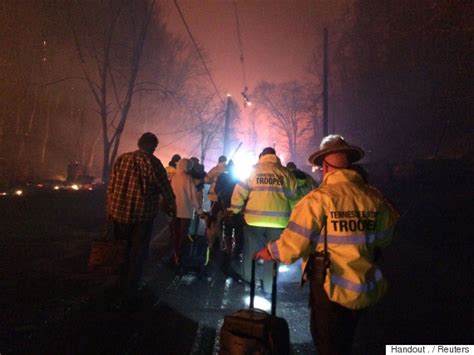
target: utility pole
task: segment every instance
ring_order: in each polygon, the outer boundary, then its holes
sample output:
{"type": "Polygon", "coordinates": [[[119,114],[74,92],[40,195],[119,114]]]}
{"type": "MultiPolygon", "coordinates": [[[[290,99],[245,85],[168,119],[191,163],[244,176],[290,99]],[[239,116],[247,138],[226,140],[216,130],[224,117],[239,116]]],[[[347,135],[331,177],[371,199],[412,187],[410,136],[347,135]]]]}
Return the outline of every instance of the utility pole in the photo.
{"type": "Polygon", "coordinates": [[[328,136],[328,33],[327,28],[324,28],[323,33],[323,136],[328,136]]]}
{"type": "Polygon", "coordinates": [[[230,108],[232,104],[231,94],[227,94],[227,103],[224,120],[224,138],[223,151],[223,155],[227,157],[229,150],[229,137],[230,117],[230,108]]]}

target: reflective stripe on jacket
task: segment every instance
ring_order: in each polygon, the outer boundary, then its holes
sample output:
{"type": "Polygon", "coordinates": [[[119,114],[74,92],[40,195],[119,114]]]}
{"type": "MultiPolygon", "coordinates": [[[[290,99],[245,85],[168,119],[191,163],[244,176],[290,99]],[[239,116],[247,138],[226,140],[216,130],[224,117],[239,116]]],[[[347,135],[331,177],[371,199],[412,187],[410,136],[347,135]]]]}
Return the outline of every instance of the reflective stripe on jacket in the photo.
{"type": "Polygon", "coordinates": [[[279,240],[268,244],[268,249],[274,258],[286,264],[292,263],[301,257],[303,258],[302,268],[304,272],[310,253],[324,250],[324,227],[326,223],[330,265],[325,279],[324,288],[330,300],[350,309],[364,308],[377,302],[385,293],[387,284],[381,272],[374,262],[374,248],[387,246],[391,241],[394,228],[399,215],[376,189],[364,183],[361,177],[354,171],[346,169],[339,169],[326,174],[320,187],[312,191],[296,204],[287,227],[282,234],[279,240]]]}
{"type": "Polygon", "coordinates": [[[287,226],[291,212],[292,203],[297,197],[297,185],[295,177],[291,174],[289,170],[281,165],[279,158],[273,154],[268,154],[261,157],[248,178],[243,182],[239,182],[235,187],[232,196],[230,209],[236,214],[243,210],[244,218],[248,225],[264,227],[283,228],[287,226]]]}

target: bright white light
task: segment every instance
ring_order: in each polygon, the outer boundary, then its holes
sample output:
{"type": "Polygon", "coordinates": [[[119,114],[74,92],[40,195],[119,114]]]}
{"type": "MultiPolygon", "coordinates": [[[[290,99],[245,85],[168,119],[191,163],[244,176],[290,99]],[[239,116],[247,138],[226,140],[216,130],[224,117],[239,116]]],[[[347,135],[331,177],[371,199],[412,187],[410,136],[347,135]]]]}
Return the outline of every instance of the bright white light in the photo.
{"type": "Polygon", "coordinates": [[[15,193],[16,195],[21,196],[23,193],[23,191],[21,190],[16,190],[15,193]]]}
{"type": "MultiPolygon", "coordinates": [[[[254,308],[257,308],[266,311],[271,311],[271,302],[268,300],[264,298],[259,296],[255,296],[254,299],[254,308]]],[[[246,296],[245,301],[244,301],[246,306],[248,307],[250,304],[250,296],[246,296]]]]}
{"type": "Polygon", "coordinates": [[[59,190],[59,186],[54,186],[54,190],[59,190]]]}
{"type": "Polygon", "coordinates": [[[79,186],[75,184],[73,185],[71,185],[71,189],[75,190],[79,190],[79,186]]]}
{"type": "Polygon", "coordinates": [[[250,152],[242,152],[238,151],[232,159],[234,163],[234,174],[239,180],[243,181],[248,178],[253,168],[253,165],[257,163],[257,158],[250,152]]]}
{"type": "Polygon", "coordinates": [[[6,192],[2,192],[1,194],[0,192],[0,196],[5,196],[8,194],[6,192]]]}
{"type": "Polygon", "coordinates": [[[278,151],[277,154],[277,155],[280,159],[280,160],[282,163],[283,165],[283,162],[286,162],[286,154],[282,152],[278,151]]]}
{"type": "Polygon", "coordinates": [[[278,270],[279,270],[280,273],[284,273],[290,271],[290,268],[286,265],[280,265],[278,270]]]}

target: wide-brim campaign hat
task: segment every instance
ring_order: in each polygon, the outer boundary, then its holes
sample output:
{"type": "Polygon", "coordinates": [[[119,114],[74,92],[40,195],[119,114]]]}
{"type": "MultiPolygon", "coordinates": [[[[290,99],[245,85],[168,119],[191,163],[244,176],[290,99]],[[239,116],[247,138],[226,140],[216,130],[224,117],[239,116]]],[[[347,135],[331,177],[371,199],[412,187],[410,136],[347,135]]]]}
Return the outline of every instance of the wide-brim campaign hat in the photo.
{"type": "Polygon", "coordinates": [[[330,154],[335,153],[341,152],[346,153],[351,163],[355,162],[361,159],[364,155],[364,151],[360,148],[356,146],[350,145],[346,142],[342,136],[334,134],[324,137],[321,142],[319,150],[310,155],[309,160],[310,163],[315,166],[322,166],[323,161],[326,156],[330,154]]]}

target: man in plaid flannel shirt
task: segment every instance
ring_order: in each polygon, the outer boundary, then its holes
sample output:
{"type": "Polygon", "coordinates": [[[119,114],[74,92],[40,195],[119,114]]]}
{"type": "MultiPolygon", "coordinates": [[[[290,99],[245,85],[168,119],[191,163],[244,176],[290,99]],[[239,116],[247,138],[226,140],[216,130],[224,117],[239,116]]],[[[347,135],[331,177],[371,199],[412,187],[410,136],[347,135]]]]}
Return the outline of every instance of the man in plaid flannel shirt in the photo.
{"type": "Polygon", "coordinates": [[[127,250],[125,262],[120,274],[120,284],[123,288],[128,305],[133,307],[139,303],[139,285],[144,263],[148,253],[148,248],[153,226],[153,221],[161,205],[165,207],[165,211],[169,216],[174,216],[176,212],[175,198],[168,180],[166,171],[160,160],[153,155],[158,143],[158,139],[154,134],[147,132],[142,135],[138,141],[138,150],[126,153],[118,157],[114,165],[107,191],[107,213],[109,221],[113,224],[114,238],[127,241],[127,250]],[[161,204],[160,199],[165,200],[161,204]]]}

